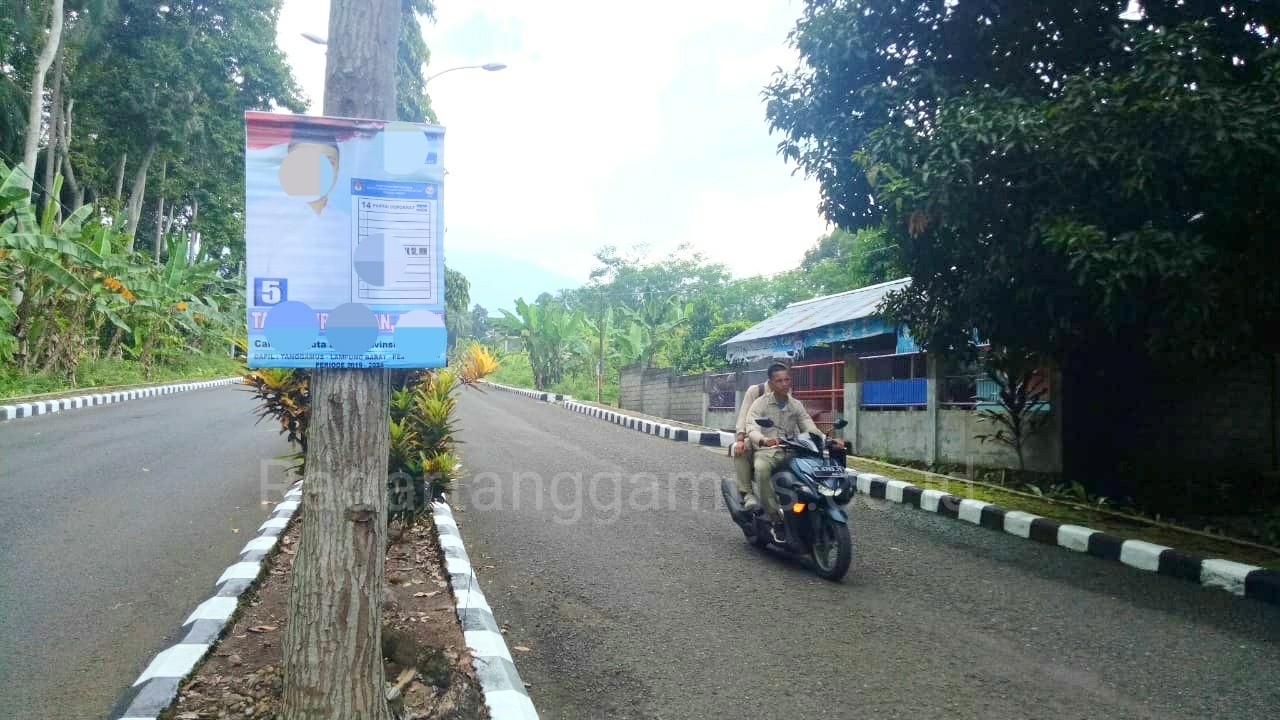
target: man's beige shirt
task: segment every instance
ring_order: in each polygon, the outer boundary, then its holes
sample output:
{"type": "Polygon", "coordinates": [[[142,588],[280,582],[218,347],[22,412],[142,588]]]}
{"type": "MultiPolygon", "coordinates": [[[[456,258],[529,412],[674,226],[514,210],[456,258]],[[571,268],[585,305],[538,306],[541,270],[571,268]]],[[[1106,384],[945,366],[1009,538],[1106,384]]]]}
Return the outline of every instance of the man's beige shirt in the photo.
{"type": "Polygon", "coordinates": [[[822,435],[801,401],[789,395],[786,405],[780,408],[771,391],[751,403],[746,421],[748,435],[756,447],[761,447],[764,439],[787,436],[794,437],[810,432],[822,435]],[[773,427],[761,428],[755,421],[762,417],[773,420],[773,427]]]}

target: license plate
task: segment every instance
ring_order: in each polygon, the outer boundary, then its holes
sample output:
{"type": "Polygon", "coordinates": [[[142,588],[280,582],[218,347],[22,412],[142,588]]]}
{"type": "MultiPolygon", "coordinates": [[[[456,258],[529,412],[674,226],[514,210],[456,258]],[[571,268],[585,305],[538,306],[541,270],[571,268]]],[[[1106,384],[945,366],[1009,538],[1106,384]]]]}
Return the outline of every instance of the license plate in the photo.
{"type": "Polygon", "coordinates": [[[843,474],[846,468],[839,466],[821,466],[815,469],[817,473],[828,474],[843,474]]]}

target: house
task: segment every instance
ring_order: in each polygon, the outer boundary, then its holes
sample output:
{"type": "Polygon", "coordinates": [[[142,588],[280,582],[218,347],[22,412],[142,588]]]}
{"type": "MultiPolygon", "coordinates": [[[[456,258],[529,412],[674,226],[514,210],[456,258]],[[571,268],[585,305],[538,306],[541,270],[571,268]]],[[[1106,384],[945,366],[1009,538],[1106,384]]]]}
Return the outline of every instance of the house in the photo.
{"type": "MultiPolygon", "coordinates": [[[[711,405],[722,412],[729,406],[728,385],[734,386],[734,407],[747,387],[765,379],[765,367],[779,357],[790,362],[794,396],[802,400],[819,426],[830,426],[843,417],[849,423],[842,433],[856,455],[967,467],[1018,467],[1016,453],[1005,445],[981,441],[976,437],[993,431],[990,424],[981,422],[975,410],[993,406],[999,388],[974,368],[961,368],[921,351],[905,329],[882,316],[877,310],[887,295],[910,285],[910,278],[905,278],[795,303],[723,343],[727,360],[740,369],[715,375],[711,405]]],[[[1044,372],[1049,383],[1048,404],[1041,410],[1050,414],[1042,429],[1028,440],[1025,456],[1027,470],[1056,473],[1062,470],[1061,422],[1053,411],[1054,372],[1044,372]]],[[[724,425],[725,416],[711,416],[724,425]]]]}

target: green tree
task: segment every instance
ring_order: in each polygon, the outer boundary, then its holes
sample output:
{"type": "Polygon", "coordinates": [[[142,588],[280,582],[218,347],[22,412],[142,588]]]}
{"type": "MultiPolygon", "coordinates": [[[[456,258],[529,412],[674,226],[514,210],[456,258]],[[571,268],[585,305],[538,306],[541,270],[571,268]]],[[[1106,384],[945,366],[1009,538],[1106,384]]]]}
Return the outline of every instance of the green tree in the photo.
{"type": "Polygon", "coordinates": [[[588,356],[585,313],[568,309],[545,293],[532,305],[521,299],[517,300],[515,313],[502,309],[503,317],[494,324],[510,337],[519,339],[528,355],[537,389],[545,389],[561,380],[576,357],[578,361],[588,356]]]}
{"type": "Polygon", "coordinates": [[[1121,20],[1127,2],[1033,5],[937,2],[810,1],[792,37],[806,68],[777,78],[768,91],[770,122],[786,136],[780,150],[822,181],[827,216],[847,228],[883,223],[914,283],[885,306],[929,349],[967,348],[975,330],[1010,348],[1042,352],[1060,361],[1088,362],[1090,352],[1133,348],[1168,361],[1222,357],[1254,348],[1274,348],[1280,335],[1280,262],[1265,243],[1280,217],[1280,186],[1272,180],[1280,159],[1280,37],[1280,4],[1146,3],[1142,23],[1121,20]]]}
{"type": "Polygon", "coordinates": [[[435,22],[435,8],[433,0],[401,0],[402,14],[397,59],[397,119],[408,122],[423,122],[438,123],[438,119],[431,106],[430,99],[426,92],[425,68],[430,60],[430,52],[422,35],[421,18],[425,18],[430,22],[435,22]]]}
{"type": "Polygon", "coordinates": [[[815,296],[829,295],[885,282],[902,276],[896,247],[883,227],[860,228],[854,232],[838,229],[820,239],[805,255],[800,266],[807,284],[815,296]]]}
{"type": "Polygon", "coordinates": [[[453,348],[459,338],[469,336],[470,331],[471,317],[468,311],[470,303],[470,282],[462,273],[445,266],[445,295],[446,303],[445,320],[449,346],[453,348]]]}

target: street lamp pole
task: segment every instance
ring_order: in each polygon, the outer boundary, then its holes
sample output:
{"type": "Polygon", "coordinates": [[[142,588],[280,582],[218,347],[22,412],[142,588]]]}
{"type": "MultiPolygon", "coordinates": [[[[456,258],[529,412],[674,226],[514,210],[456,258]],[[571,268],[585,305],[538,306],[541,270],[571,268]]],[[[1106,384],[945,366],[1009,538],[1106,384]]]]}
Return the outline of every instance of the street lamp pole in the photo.
{"type": "Polygon", "coordinates": [[[460,66],[447,69],[426,78],[424,85],[436,77],[455,70],[472,69],[482,69],[491,72],[498,71],[506,68],[507,66],[501,63],[486,63],[481,65],[474,65],[460,66]]]}

